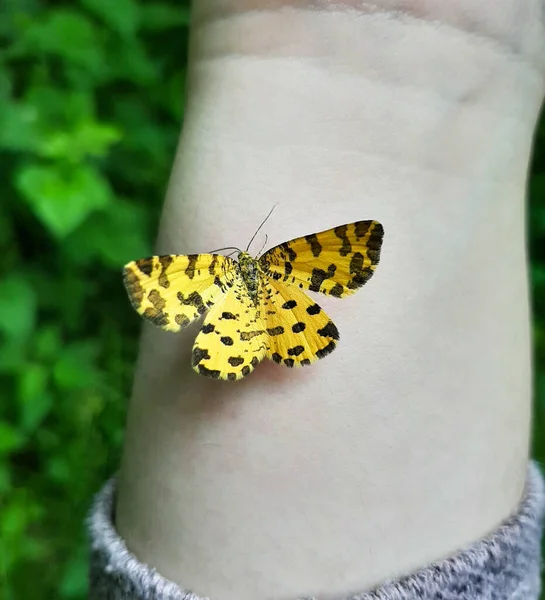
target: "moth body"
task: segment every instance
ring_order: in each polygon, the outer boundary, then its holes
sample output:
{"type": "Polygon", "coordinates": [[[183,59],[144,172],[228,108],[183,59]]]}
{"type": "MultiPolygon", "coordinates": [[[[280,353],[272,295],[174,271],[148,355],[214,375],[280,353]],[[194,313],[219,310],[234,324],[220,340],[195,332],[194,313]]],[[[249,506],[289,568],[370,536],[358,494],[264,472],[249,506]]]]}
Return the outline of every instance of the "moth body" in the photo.
{"type": "Polygon", "coordinates": [[[249,295],[255,305],[257,306],[259,302],[260,276],[261,269],[257,260],[252,257],[248,252],[240,252],[238,256],[238,266],[240,274],[243,280],[249,295]]]}

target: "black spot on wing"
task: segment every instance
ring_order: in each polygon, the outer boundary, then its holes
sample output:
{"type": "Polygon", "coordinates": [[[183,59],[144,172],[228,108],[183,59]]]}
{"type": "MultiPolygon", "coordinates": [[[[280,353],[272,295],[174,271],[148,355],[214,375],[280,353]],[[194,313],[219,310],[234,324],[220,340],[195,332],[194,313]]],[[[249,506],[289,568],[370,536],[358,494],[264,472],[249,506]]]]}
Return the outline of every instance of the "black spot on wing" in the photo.
{"type": "Polygon", "coordinates": [[[250,367],[247,365],[243,367],[241,371],[243,376],[247,376],[251,371],[250,367]]]}
{"type": "Polygon", "coordinates": [[[208,271],[210,275],[214,275],[216,266],[218,261],[218,256],[214,254],[212,259],[208,267],[208,271]]]}
{"type": "Polygon", "coordinates": [[[259,360],[258,358],[254,356],[250,362],[251,362],[251,364],[254,368],[259,364],[259,360]]]}
{"type": "Polygon", "coordinates": [[[197,259],[198,259],[198,255],[193,254],[187,256],[188,260],[188,265],[185,270],[185,274],[191,279],[193,279],[195,275],[195,271],[197,259]]]}
{"type": "Polygon", "coordinates": [[[209,369],[203,365],[199,364],[198,366],[198,370],[200,374],[214,379],[219,379],[220,375],[220,371],[218,370],[213,370],[209,369]]]}
{"type": "Polygon", "coordinates": [[[182,305],[189,305],[195,307],[199,315],[205,314],[206,310],[203,300],[200,294],[194,291],[187,296],[187,299],[182,292],[178,292],[177,297],[182,305]]]}
{"type": "Polygon", "coordinates": [[[334,231],[335,235],[341,240],[342,243],[338,253],[343,257],[348,255],[352,251],[352,247],[347,235],[348,227],[347,225],[343,225],[335,228],[334,231]]]}
{"type": "Polygon", "coordinates": [[[232,346],[234,342],[233,343],[233,339],[229,336],[222,336],[220,339],[220,340],[224,345],[228,346],[232,346]]]}
{"type": "Polygon", "coordinates": [[[161,266],[161,272],[158,279],[159,284],[166,289],[170,286],[170,282],[166,275],[166,270],[174,260],[172,256],[168,255],[164,255],[159,257],[159,262],[161,266]]]}
{"type": "Polygon", "coordinates": [[[300,363],[300,365],[305,366],[312,364],[310,363],[312,362],[308,359],[303,359],[300,363]]]}
{"type": "Polygon", "coordinates": [[[166,305],[166,301],[161,296],[158,290],[154,289],[148,293],[148,299],[151,303],[153,307],[148,307],[145,311],[143,316],[153,323],[155,325],[159,327],[163,327],[169,324],[169,316],[163,311],[166,305]]]}
{"type": "Polygon", "coordinates": [[[285,360],[284,358],[284,364],[288,367],[293,367],[295,363],[294,364],[294,360],[290,358],[286,358],[285,360]]]}
{"type": "Polygon", "coordinates": [[[364,268],[359,274],[354,275],[351,280],[347,284],[348,289],[356,289],[363,286],[373,275],[373,270],[369,267],[364,268]]]}
{"type": "Polygon", "coordinates": [[[344,290],[343,286],[341,284],[337,283],[331,289],[329,293],[333,296],[336,297],[342,297],[344,290]]]}
{"type": "Polygon", "coordinates": [[[365,236],[369,229],[373,221],[369,220],[365,221],[360,221],[355,223],[355,233],[357,238],[361,238],[365,236]]]}
{"type": "Polygon", "coordinates": [[[284,328],[281,326],[275,326],[277,327],[267,329],[267,333],[272,336],[275,336],[280,335],[284,333],[284,328]]]}
{"type": "Polygon", "coordinates": [[[130,300],[133,306],[137,309],[139,309],[143,300],[144,291],[140,283],[139,279],[131,268],[125,268],[123,271],[124,284],[128,292],[130,300]]]}
{"type": "Polygon", "coordinates": [[[190,321],[185,315],[181,314],[176,314],[175,318],[175,322],[183,328],[189,325],[190,321]]]}
{"type": "Polygon", "coordinates": [[[303,322],[298,322],[292,326],[292,331],[295,333],[299,333],[305,330],[306,326],[307,325],[303,322]]]}
{"type": "Polygon", "coordinates": [[[237,374],[232,372],[231,372],[227,374],[227,379],[231,381],[236,381],[237,379],[237,374]]]}
{"type": "Polygon", "coordinates": [[[255,337],[263,334],[265,332],[262,330],[252,330],[248,331],[243,331],[240,333],[240,337],[241,341],[248,341],[255,337]]]}
{"type": "Polygon", "coordinates": [[[150,276],[153,269],[153,260],[151,257],[147,258],[146,258],[136,261],[136,265],[140,271],[144,274],[148,276],[150,276]]]}
{"type": "Polygon", "coordinates": [[[301,344],[297,346],[288,349],[287,352],[289,356],[297,356],[304,352],[304,348],[301,344]]]}
{"type": "Polygon", "coordinates": [[[282,308],[287,310],[295,308],[297,306],[297,302],[294,300],[287,300],[282,306],[282,308]]]}
{"type": "Polygon", "coordinates": [[[329,337],[338,340],[339,338],[339,333],[337,328],[333,322],[329,321],[325,326],[317,331],[318,334],[323,337],[329,337]]]}
{"type": "Polygon", "coordinates": [[[226,285],[224,281],[221,280],[220,277],[216,276],[215,275],[213,283],[223,292],[225,292],[229,286],[226,285]]]}
{"type": "Polygon", "coordinates": [[[316,352],[316,356],[320,359],[331,353],[335,349],[336,345],[335,341],[331,341],[327,346],[320,350],[316,352]]]}
{"type": "Polygon", "coordinates": [[[242,364],[243,364],[244,360],[242,357],[238,356],[239,357],[229,357],[228,360],[229,364],[234,367],[238,366],[242,364]]]}
{"type": "Polygon", "coordinates": [[[370,267],[364,267],[364,257],[360,252],[356,252],[351,259],[349,269],[352,277],[346,286],[350,289],[356,289],[364,285],[374,273],[370,267]]]}
{"type": "Polygon", "coordinates": [[[367,254],[373,265],[378,264],[380,256],[380,252],[384,233],[384,230],[381,224],[376,223],[368,239],[367,244],[367,254]]]}
{"type": "Polygon", "coordinates": [[[192,351],[191,364],[194,367],[198,365],[202,360],[207,360],[211,358],[207,350],[199,347],[195,346],[192,351]]]}
{"type": "Polygon", "coordinates": [[[161,327],[166,327],[169,323],[169,318],[164,312],[158,311],[153,308],[149,307],[144,311],[143,316],[156,326],[161,327]]]}
{"type": "Polygon", "coordinates": [[[290,243],[284,243],[280,245],[280,248],[287,254],[288,258],[289,261],[294,262],[297,257],[297,253],[293,250],[289,244],[290,243]]]}
{"type": "Polygon", "coordinates": [[[318,304],[314,304],[308,307],[307,306],[306,312],[310,315],[316,315],[320,313],[321,311],[321,309],[319,305],[318,304]]]}
{"type": "Polygon", "coordinates": [[[276,353],[273,353],[271,357],[272,359],[275,363],[279,364],[282,362],[282,358],[281,355],[275,352],[276,353]]]}
{"type": "Polygon", "coordinates": [[[201,328],[201,332],[205,334],[208,334],[214,332],[215,328],[214,324],[208,323],[207,323],[201,328]]]}
{"type": "Polygon", "coordinates": [[[322,247],[318,240],[317,236],[316,234],[313,234],[305,236],[305,240],[309,243],[311,251],[314,257],[319,257],[322,251],[322,247]]]}
{"type": "Polygon", "coordinates": [[[313,269],[311,277],[311,285],[309,286],[309,290],[315,292],[321,291],[320,288],[324,281],[331,278],[335,275],[336,269],[336,265],[330,264],[327,272],[322,269],[316,268],[313,269]]]}
{"type": "Polygon", "coordinates": [[[161,265],[163,271],[167,271],[165,270],[171,265],[174,260],[174,257],[170,255],[161,255],[163,256],[159,256],[159,262],[161,265]]]}
{"type": "Polygon", "coordinates": [[[349,270],[351,274],[359,273],[362,270],[364,262],[364,256],[359,252],[355,252],[350,261],[349,270]]]}
{"type": "Polygon", "coordinates": [[[221,319],[230,320],[238,320],[236,316],[233,313],[225,311],[221,313],[221,319]]]}

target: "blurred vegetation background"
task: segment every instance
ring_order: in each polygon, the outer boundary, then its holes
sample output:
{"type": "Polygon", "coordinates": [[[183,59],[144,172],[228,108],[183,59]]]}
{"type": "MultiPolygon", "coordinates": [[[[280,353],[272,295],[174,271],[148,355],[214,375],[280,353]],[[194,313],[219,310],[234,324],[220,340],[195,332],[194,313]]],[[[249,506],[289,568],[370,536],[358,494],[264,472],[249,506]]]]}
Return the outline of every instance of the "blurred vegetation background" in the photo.
{"type": "MultiPolygon", "coordinates": [[[[69,2],[34,0],[0,0],[0,134],[2,197],[0,204],[0,542],[0,599],[5,600],[86,599],[87,555],[84,520],[92,496],[119,465],[126,405],[140,324],[128,306],[120,275],[121,264],[150,253],[181,122],[189,8],[187,0],[73,0],[69,2]]],[[[536,374],[534,456],[545,461],[545,165],[545,128],[542,124],[538,133],[530,184],[530,248],[532,264],[536,374]]]]}
{"type": "Polygon", "coordinates": [[[69,2],[34,0],[0,0],[0,176],[1,180],[0,223],[0,600],[86,599],[87,554],[84,519],[92,496],[119,463],[127,399],[140,324],[128,306],[119,271],[124,262],[150,254],[182,119],[189,2],[149,0],[73,0],[69,2]]]}

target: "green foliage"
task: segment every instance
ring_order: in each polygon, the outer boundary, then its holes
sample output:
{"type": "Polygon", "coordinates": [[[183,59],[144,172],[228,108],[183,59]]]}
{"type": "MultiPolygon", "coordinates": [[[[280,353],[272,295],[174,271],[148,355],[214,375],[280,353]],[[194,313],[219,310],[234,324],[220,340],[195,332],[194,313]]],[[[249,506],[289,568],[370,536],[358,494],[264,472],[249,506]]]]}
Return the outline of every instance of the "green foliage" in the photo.
{"type": "Polygon", "coordinates": [[[86,595],[87,547],[83,522],[92,496],[119,465],[124,418],[139,324],[126,308],[126,298],[120,278],[120,264],[149,253],[180,127],[187,39],[188,3],[135,0],[77,0],[71,3],[39,0],[2,0],[0,8],[0,172],[3,181],[0,208],[0,582],[0,599],[13,600],[28,598],[83,599],[86,595]]]}
{"type": "Polygon", "coordinates": [[[529,229],[533,312],[534,320],[533,324],[534,342],[534,388],[535,408],[533,449],[534,457],[545,467],[545,115],[543,115],[536,136],[534,156],[529,187],[530,203],[529,220],[529,229]]]}
{"type": "MultiPolygon", "coordinates": [[[[536,134],[535,148],[529,188],[530,203],[529,218],[529,228],[533,317],[534,349],[534,409],[533,432],[533,456],[540,463],[543,472],[545,468],[545,113],[542,118],[536,134]]],[[[541,598],[545,600],[545,583],[543,587],[541,598]]],[[[545,539],[544,537],[542,551],[545,557],[545,539]]],[[[545,571],[542,571],[542,580],[545,580],[545,571]]]]}
{"type": "MultiPolygon", "coordinates": [[[[76,600],[86,598],[87,548],[83,522],[92,495],[119,464],[126,401],[136,349],[138,323],[128,306],[118,270],[121,264],[150,252],[164,187],[168,176],[182,114],[188,16],[188,3],[147,0],[75,0],[71,2],[36,0],[1,0],[0,11],[0,173],[3,182],[0,209],[0,557],[0,597],[9,600],[53,598],[76,600]]],[[[545,125],[538,136],[530,188],[530,231],[535,322],[536,400],[534,455],[545,462],[545,183],[545,125]]]]}

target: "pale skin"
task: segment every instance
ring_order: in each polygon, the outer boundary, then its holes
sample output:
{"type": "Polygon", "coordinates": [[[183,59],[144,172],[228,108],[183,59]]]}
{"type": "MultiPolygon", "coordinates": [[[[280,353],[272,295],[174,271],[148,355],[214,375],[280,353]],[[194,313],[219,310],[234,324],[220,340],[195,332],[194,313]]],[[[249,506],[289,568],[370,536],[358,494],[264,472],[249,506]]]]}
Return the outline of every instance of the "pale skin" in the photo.
{"type": "MultiPolygon", "coordinates": [[[[243,248],[273,204],[278,205],[263,231],[272,244],[360,219],[377,219],[385,228],[381,261],[372,280],[348,299],[316,298],[338,326],[341,338],[336,351],[312,366],[293,370],[266,361],[240,383],[209,380],[192,372],[189,358],[196,327],[171,335],[146,324],[136,373],[119,484],[116,527],[135,555],[181,586],[213,600],[286,599],[314,595],[326,600],[362,591],[451,554],[489,533],[516,508],[523,490],[528,456],[531,400],[530,336],[524,224],[526,175],[535,125],[544,89],[545,36],[542,3],[537,0],[397,0],[339,4],[244,0],[199,0],[195,3],[186,119],[167,194],[157,248],[157,253],[198,253],[233,244],[243,248]]],[[[260,233],[252,247],[255,254],[265,239],[260,233]]]]}

